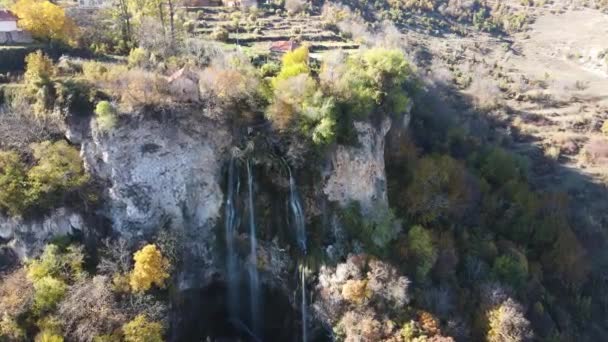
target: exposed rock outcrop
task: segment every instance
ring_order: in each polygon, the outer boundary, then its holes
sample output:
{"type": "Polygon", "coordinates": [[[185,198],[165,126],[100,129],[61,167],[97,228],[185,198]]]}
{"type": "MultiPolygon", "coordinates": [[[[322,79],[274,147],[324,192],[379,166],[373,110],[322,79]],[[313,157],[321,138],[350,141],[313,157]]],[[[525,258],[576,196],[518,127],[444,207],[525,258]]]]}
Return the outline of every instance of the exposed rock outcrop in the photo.
{"type": "Polygon", "coordinates": [[[40,219],[24,220],[19,217],[8,217],[0,216],[0,241],[13,251],[16,256],[21,260],[33,257],[40,253],[47,242],[54,238],[85,231],[85,222],[80,214],[65,208],[59,208],[40,219]]]}
{"type": "MultiPolygon", "coordinates": [[[[132,242],[152,235],[161,227],[169,227],[172,235],[180,235],[184,242],[184,252],[190,263],[187,267],[199,269],[195,272],[183,271],[189,276],[199,277],[202,269],[213,273],[215,233],[212,229],[219,218],[223,199],[221,182],[224,154],[231,140],[228,131],[215,121],[191,117],[168,121],[151,119],[133,120],[106,134],[99,132],[92,122],[92,138],[83,142],[82,153],[87,170],[108,182],[106,214],[112,221],[113,229],[132,242]]],[[[184,279],[180,282],[185,286],[198,280],[184,279]]]]}
{"type": "Polygon", "coordinates": [[[378,128],[367,122],[355,122],[355,127],[358,133],[358,146],[338,146],[331,157],[331,172],[324,186],[324,192],[330,201],[336,201],[345,207],[352,201],[359,201],[362,211],[367,212],[377,203],[387,203],[387,196],[385,166],[384,155],[385,137],[391,126],[391,119],[385,119],[378,128]]]}

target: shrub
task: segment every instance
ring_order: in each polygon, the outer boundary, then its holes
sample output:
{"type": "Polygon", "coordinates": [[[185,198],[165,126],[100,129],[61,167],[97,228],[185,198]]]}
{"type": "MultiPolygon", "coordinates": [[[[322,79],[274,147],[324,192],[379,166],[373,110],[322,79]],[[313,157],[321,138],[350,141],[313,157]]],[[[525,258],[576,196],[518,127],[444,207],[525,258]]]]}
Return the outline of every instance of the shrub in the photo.
{"type": "Polygon", "coordinates": [[[521,288],[526,282],[528,275],[528,269],[527,260],[525,260],[525,256],[522,254],[518,256],[512,255],[502,255],[495,259],[492,271],[494,276],[503,282],[509,284],[515,288],[521,288]]]}
{"type": "Polygon", "coordinates": [[[601,131],[604,135],[608,136],[608,120],[604,121],[604,122],[601,127],[601,131]]]}
{"type": "Polygon", "coordinates": [[[416,267],[416,274],[419,279],[425,279],[435,263],[437,256],[437,250],[433,243],[431,232],[421,226],[416,225],[411,228],[408,233],[408,244],[409,250],[414,258],[416,267]]]}
{"type": "Polygon", "coordinates": [[[72,192],[78,190],[88,182],[89,178],[85,172],[79,152],[77,149],[71,146],[65,140],[54,142],[48,141],[32,145],[34,158],[38,163],[28,171],[28,180],[30,184],[30,188],[28,189],[30,201],[45,206],[49,206],[55,203],[55,201],[66,193],[72,192]]]}
{"type": "Polygon", "coordinates": [[[134,254],[135,265],[130,277],[130,283],[131,287],[134,292],[144,292],[151,288],[153,284],[163,288],[165,284],[165,280],[169,277],[169,261],[164,257],[159,249],[153,243],[145,246],[134,254]]]}
{"type": "Polygon", "coordinates": [[[23,328],[18,325],[15,319],[6,314],[4,314],[0,319],[0,338],[5,339],[8,341],[25,341],[25,332],[23,328]]]}
{"type": "Polygon", "coordinates": [[[467,190],[466,171],[463,165],[454,159],[446,155],[426,156],[418,161],[413,172],[413,181],[405,193],[405,197],[409,214],[419,219],[421,222],[428,223],[438,220],[440,218],[447,218],[449,214],[461,214],[467,204],[469,195],[467,190]]]}
{"type": "MultiPolygon", "coordinates": [[[[407,94],[407,87],[412,77],[412,70],[404,55],[401,51],[375,48],[349,56],[346,60],[345,65],[334,69],[331,78],[325,77],[324,87],[330,90],[341,101],[348,104],[349,109],[359,119],[365,118],[377,109],[381,109],[385,113],[399,117],[408,111],[410,107],[410,100],[407,94]]],[[[323,68],[329,69],[326,63],[323,68]]]]}
{"type": "Polygon", "coordinates": [[[27,268],[27,273],[28,277],[32,282],[36,282],[45,277],[50,276],[60,278],[66,280],[80,279],[83,275],[83,265],[84,255],[81,247],[69,246],[63,250],[58,246],[54,244],[48,244],[40,257],[30,262],[27,268]]]}
{"type": "Polygon", "coordinates": [[[214,28],[214,29],[210,35],[210,38],[216,41],[224,42],[228,41],[229,37],[229,31],[224,27],[218,26],[214,28]]]}
{"type": "Polygon", "coordinates": [[[309,51],[307,46],[302,46],[294,50],[286,53],[282,56],[282,63],[280,71],[273,81],[273,84],[276,89],[276,84],[279,82],[301,74],[308,74],[310,71],[308,64],[309,56],[309,51]]]}
{"type": "Polygon", "coordinates": [[[120,99],[120,108],[126,111],[131,111],[141,107],[152,107],[156,108],[162,106],[163,104],[170,103],[171,99],[168,89],[167,80],[163,77],[156,74],[139,69],[133,69],[125,72],[119,68],[115,70],[111,70],[104,88],[116,98],[120,99]]]}
{"type": "Polygon", "coordinates": [[[193,32],[196,26],[196,22],[193,20],[188,20],[184,22],[183,27],[186,32],[191,33],[193,32]]]}
{"type": "Polygon", "coordinates": [[[522,161],[516,158],[510,153],[501,148],[494,147],[483,158],[480,170],[484,178],[493,185],[499,187],[512,180],[517,180],[522,178],[523,165],[522,161]]]}
{"type": "Polygon", "coordinates": [[[367,287],[367,280],[348,280],[344,285],[342,289],[342,295],[346,300],[355,304],[360,305],[371,297],[371,291],[367,287]]]}
{"type": "Polygon", "coordinates": [[[83,76],[88,80],[92,82],[95,82],[99,80],[104,78],[105,74],[108,73],[108,66],[100,62],[87,60],[87,61],[83,62],[82,67],[83,76]]]}
{"type": "Polygon", "coordinates": [[[568,287],[572,289],[576,289],[584,283],[590,270],[589,261],[586,260],[586,251],[573,231],[568,227],[564,227],[558,230],[556,240],[550,250],[546,251],[542,258],[543,265],[550,274],[559,276],[558,280],[562,282],[568,287]]]}
{"type": "Polygon", "coordinates": [[[4,319],[11,320],[18,317],[28,309],[33,295],[33,288],[32,284],[27,277],[24,268],[19,268],[11,273],[3,275],[2,283],[0,281],[0,306],[4,319]]]}
{"type": "Polygon", "coordinates": [[[66,80],[63,80],[55,84],[55,89],[56,95],[55,106],[60,108],[65,115],[72,114],[88,115],[93,108],[91,100],[91,95],[92,91],[90,86],[85,82],[70,79],[66,80]]]}
{"type": "Polygon", "coordinates": [[[41,331],[36,337],[35,341],[38,342],[63,342],[64,340],[62,336],[52,333],[53,332],[41,331]]]}
{"type": "Polygon", "coordinates": [[[273,77],[277,75],[279,73],[281,69],[280,65],[274,62],[268,62],[261,66],[260,71],[262,77],[273,77]]]}
{"type": "Polygon", "coordinates": [[[91,341],[96,336],[112,332],[121,326],[126,320],[125,314],[120,310],[108,280],[105,276],[96,276],[91,279],[87,279],[79,282],[71,286],[65,298],[59,306],[58,311],[66,336],[75,341],[91,341]]]}
{"type": "Polygon", "coordinates": [[[370,214],[366,216],[362,215],[360,205],[356,202],[352,202],[342,213],[342,219],[345,225],[351,234],[365,244],[365,247],[370,251],[381,255],[387,252],[386,248],[392,241],[396,239],[400,231],[401,227],[399,222],[390,208],[383,204],[378,204],[372,209],[370,214]]]}
{"type": "Polygon", "coordinates": [[[124,325],[122,329],[124,334],[124,338],[125,342],[163,342],[163,328],[161,324],[156,322],[151,322],[143,315],[139,315],[128,323],[124,325]]]}
{"type": "Polygon", "coordinates": [[[51,59],[40,50],[37,51],[26,56],[26,70],[24,76],[24,81],[32,91],[36,91],[42,87],[50,85],[53,77],[55,76],[55,68],[51,59]]]}
{"type": "Polygon", "coordinates": [[[34,299],[34,308],[39,312],[45,312],[54,308],[64,296],[68,286],[63,281],[51,276],[46,276],[39,279],[34,282],[34,288],[35,292],[34,299]]]}
{"type": "Polygon", "coordinates": [[[4,209],[11,215],[18,215],[27,207],[26,190],[25,165],[22,163],[18,154],[14,152],[10,152],[0,151],[0,208],[4,209]]]}
{"type": "Polygon", "coordinates": [[[112,129],[113,129],[116,124],[117,120],[117,114],[115,109],[110,102],[106,101],[100,101],[97,105],[95,111],[96,116],[97,124],[99,128],[102,132],[107,132],[112,129]]]}
{"type": "Polygon", "coordinates": [[[150,53],[146,50],[142,48],[135,48],[130,51],[128,58],[128,65],[130,68],[139,67],[145,67],[147,64],[150,58],[150,53]]]}
{"type": "Polygon", "coordinates": [[[201,73],[199,82],[201,94],[212,94],[216,96],[224,106],[237,107],[240,105],[244,105],[255,108],[258,96],[258,89],[260,84],[255,75],[255,71],[249,62],[241,61],[239,57],[235,57],[227,66],[215,65],[207,68],[201,73]]]}

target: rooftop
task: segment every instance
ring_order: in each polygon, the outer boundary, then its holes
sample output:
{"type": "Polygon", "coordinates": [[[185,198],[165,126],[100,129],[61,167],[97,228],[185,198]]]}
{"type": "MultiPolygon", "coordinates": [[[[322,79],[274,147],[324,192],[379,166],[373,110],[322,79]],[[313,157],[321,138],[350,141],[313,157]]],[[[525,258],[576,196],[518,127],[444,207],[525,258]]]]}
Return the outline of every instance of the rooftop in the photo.
{"type": "Polygon", "coordinates": [[[0,21],[17,21],[18,19],[13,13],[8,10],[4,9],[0,9],[0,21]]]}

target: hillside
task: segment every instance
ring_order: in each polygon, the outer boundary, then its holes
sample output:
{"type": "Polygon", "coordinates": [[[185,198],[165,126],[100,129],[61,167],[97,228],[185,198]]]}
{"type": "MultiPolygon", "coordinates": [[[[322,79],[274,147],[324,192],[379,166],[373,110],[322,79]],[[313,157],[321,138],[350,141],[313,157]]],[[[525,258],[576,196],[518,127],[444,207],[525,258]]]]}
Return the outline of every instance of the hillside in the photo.
{"type": "Polygon", "coordinates": [[[603,0],[474,0],[285,1],[260,3],[158,0],[76,3],[39,0],[0,0],[19,17],[19,28],[33,35],[35,43],[0,47],[0,341],[156,342],[165,341],[325,341],[448,342],[603,341],[608,334],[608,235],[608,3],[603,0]]]}

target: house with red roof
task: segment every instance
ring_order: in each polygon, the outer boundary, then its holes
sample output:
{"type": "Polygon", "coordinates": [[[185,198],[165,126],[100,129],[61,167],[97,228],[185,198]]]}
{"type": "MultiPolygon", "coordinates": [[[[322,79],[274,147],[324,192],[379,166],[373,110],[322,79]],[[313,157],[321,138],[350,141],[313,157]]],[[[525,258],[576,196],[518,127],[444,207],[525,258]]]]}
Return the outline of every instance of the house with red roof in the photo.
{"type": "Polygon", "coordinates": [[[8,10],[4,9],[0,9],[0,45],[4,44],[23,43],[31,43],[32,39],[29,33],[22,30],[18,28],[18,19],[13,13],[8,10]]]}
{"type": "Polygon", "coordinates": [[[276,41],[271,43],[269,49],[271,53],[282,55],[283,54],[294,50],[300,46],[300,45],[297,41],[293,40],[288,40],[290,41],[276,41]]]}
{"type": "Polygon", "coordinates": [[[18,29],[17,25],[18,19],[13,13],[9,11],[4,9],[0,9],[0,32],[8,32],[17,31],[18,29]]]}

